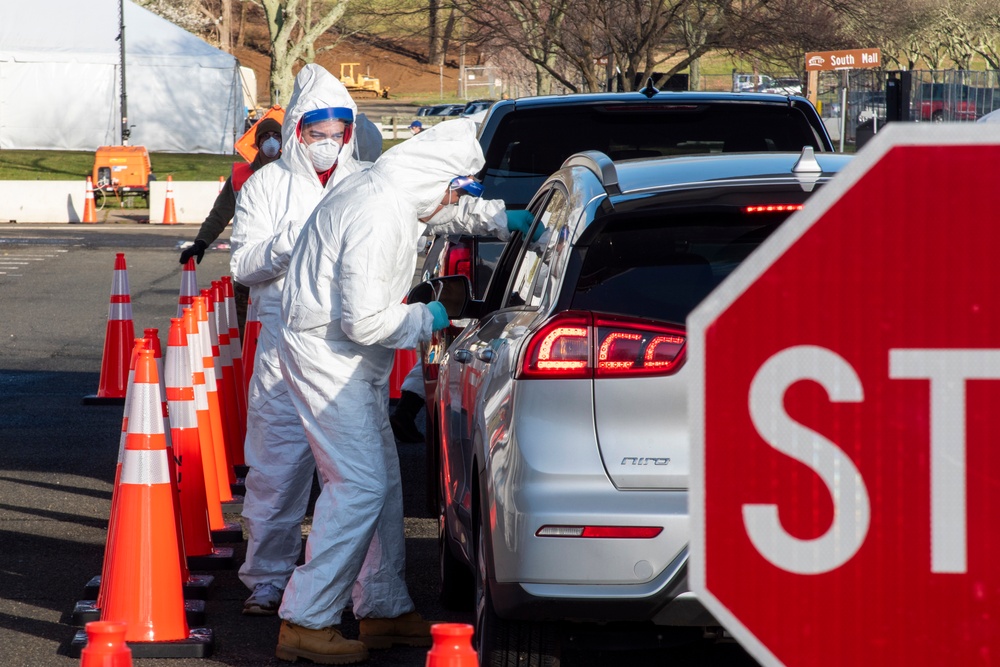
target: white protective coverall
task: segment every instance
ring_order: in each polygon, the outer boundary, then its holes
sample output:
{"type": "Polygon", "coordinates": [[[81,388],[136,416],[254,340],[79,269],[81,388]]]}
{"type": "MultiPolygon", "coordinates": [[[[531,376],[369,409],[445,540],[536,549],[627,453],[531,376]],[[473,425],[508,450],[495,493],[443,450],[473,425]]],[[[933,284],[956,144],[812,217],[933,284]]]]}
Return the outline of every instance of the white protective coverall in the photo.
{"type": "Polygon", "coordinates": [[[354,136],[340,148],[336,168],[324,188],[296,129],[304,112],[327,107],[357,107],[343,84],[319,65],[308,64],[298,73],[282,129],[283,147],[281,158],[257,171],[240,190],[231,238],[231,271],[236,281],[248,286],[262,326],[249,390],[245,456],[249,467],[243,513],[249,533],[245,563],[240,568],[240,579],[252,590],[258,584],[269,583],[283,590],[301,552],[301,525],[307,507],[315,465],[300,420],[281,375],[277,353],[280,313],[280,295],[291,251],[303,225],[322,196],[348,175],[368,165],[354,158],[354,136]]]}
{"type": "MultiPolygon", "coordinates": [[[[284,620],[313,629],[338,624],[349,598],[353,598],[353,614],[359,618],[394,618],[415,609],[405,583],[403,506],[397,451],[388,418],[388,381],[396,348],[411,349],[431,335],[433,316],[425,304],[402,304],[415,272],[417,241],[426,228],[418,219],[438,206],[453,177],[477,173],[485,164],[472,121],[457,119],[442,123],[390,149],[368,170],[352,176],[325,197],[303,229],[289,267],[282,302],[283,323],[279,351],[284,375],[302,418],[324,486],[316,504],[305,564],[298,567],[288,583],[278,615],[284,620]]],[[[480,202],[466,195],[437,221],[458,210],[460,216],[445,224],[431,224],[439,234],[456,231],[507,236],[506,215],[502,200],[480,202]]]]}

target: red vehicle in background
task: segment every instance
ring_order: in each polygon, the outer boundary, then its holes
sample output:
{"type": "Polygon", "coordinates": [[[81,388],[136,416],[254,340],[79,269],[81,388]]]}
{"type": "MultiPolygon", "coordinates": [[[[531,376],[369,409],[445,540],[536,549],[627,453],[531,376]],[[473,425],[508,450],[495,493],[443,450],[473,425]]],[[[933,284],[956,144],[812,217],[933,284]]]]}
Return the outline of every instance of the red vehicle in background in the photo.
{"type": "Polygon", "coordinates": [[[923,83],[918,88],[916,106],[919,110],[919,117],[921,121],[941,122],[946,121],[975,121],[977,117],[975,96],[971,92],[969,86],[943,83],[923,83]]]}

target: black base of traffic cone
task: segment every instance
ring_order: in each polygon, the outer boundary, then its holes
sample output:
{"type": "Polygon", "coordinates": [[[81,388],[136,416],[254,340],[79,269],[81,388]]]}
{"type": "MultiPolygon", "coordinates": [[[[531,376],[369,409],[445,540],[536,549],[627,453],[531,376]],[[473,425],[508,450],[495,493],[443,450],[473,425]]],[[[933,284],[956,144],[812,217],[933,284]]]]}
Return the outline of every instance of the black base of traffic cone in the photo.
{"type": "Polygon", "coordinates": [[[109,405],[124,406],[125,401],[124,397],[120,398],[108,397],[102,397],[95,395],[88,395],[83,397],[82,402],[83,405],[109,405]]]}
{"type": "Polygon", "coordinates": [[[245,477],[236,476],[236,482],[230,485],[230,490],[234,497],[237,495],[244,496],[246,492],[245,481],[245,477]]]}
{"type": "Polygon", "coordinates": [[[188,556],[187,561],[189,570],[213,570],[230,569],[235,566],[234,549],[231,547],[214,547],[211,554],[188,556]]]}
{"type": "Polygon", "coordinates": [[[225,528],[218,530],[212,530],[211,533],[213,543],[235,543],[244,542],[242,525],[237,522],[225,522],[225,528]]]}
{"type": "MultiPolygon", "coordinates": [[[[100,620],[100,610],[96,605],[96,600],[82,600],[76,602],[72,616],[72,624],[76,626],[83,626],[88,622],[100,620]]],[[[184,600],[186,620],[189,626],[197,626],[205,623],[205,600],[184,600]]]]}
{"type": "Polygon", "coordinates": [[[244,496],[233,493],[233,497],[232,500],[222,502],[221,506],[223,514],[241,514],[243,510],[244,496]]]}
{"type": "MultiPolygon", "coordinates": [[[[185,600],[189,600],[196,599],[203,600],[207,598],[209,588],[214,581],[214,576],[201,574],[191,574],[188,580],[183,583],[183,595],[185,600]]],[[[90,580],[86,585],[84,591],[84,599],[97,599],[101,581],[101,575],[97,575],[90,580]]]]}
{"type": "MultiPolygon", "coordinates": [[[[190,628],[188,639],[160,642],[126,642],[132,653],[132,658],[207,658],[211,656],[214,645],[214,638],[212,630],[208,628],[190,628]]],[[[69,647],[70,657],[79,658],[83,649],[87,644],[87,635],[85,630],[79,630],[75,635],[69,647]]]]}

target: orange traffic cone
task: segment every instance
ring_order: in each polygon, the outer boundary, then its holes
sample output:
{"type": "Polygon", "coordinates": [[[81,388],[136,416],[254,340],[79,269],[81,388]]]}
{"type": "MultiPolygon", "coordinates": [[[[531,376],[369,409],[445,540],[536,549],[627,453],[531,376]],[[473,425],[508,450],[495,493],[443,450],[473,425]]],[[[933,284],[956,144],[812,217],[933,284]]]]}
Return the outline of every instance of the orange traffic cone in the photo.
{"type": "Polygon", "coordinates": [[[195,259],[191,256],[183,267],[181,281],[177,312],[175,317],[182,318],[184,308],[188,307],[193,303],[193,298],[199,294],[197,283],[195,259]]]}
{"type": "MultiPolygon", "coordinates": [[[[96,597],[95,611],[99,609],[103,601],[106,586],[101,586],[101,581],[107,582],[112,568],[110,560],[111,550],[117,526],[117,515],[116,511],[118,492],[121,475],[121,470],[128,430],[128,419],[130,411],[135,366],[139,351],[146,348],[146,341],[141,338],[135,338],[132,350],[125,402],[115,475],[112,490],[111,506],[105,548],[105,555],[100,578],[91,584],[98,586],[98,593],[96,597]]],[[[83,614],[88,610],[82,606],[85,602],[77,604],[78,619],[84,618],[83,614]]]]}
{"type": "Polygon", "coordinates": [[[425,667],[478,667],[478,657],[476,651],[472,648],[471,641],[474,630],[473,625],[458,623],[439,623],[431,626],[431,632],[433,639],[433,644],[427,655],[425,667]]]}
{"type": "MultiPolygon", "coordinates": [[[[225,522],[221,509],[217,455],[213,437],[212,421],[204,367],[204,354],[202,350],[202,337],[199,331],[204,325],[198,321],[195,306],[184,311],[184,328],[186,332],[194,387],[196,416],[204,475],[209,516],[209,522],[214,542],[227,542],[242,541],[242,528],[238,522],[225,522]]],[[[196,302],[203,297],[195,297],[196,302]]]]}
{"type": "MultiPolygon", "coordinates": [[[[129,414],[131,409],[135,366],[139,351],[146,349],[154,351],[154,357],[159,346],[157,329],[147,329],[145,338],[136,338],[132,354],[119,446],[119,450],[111,501],[111,510],[105,548],[105,557],[101,575],[93,577],[85,587],[85,595],[88,599],[80,600],[75,604],[72,619],[74,624],[79,625],[100,619],[100,612],[107,586],[101,583],[109,581],[113,568],[111,560],[112,553],[111,546],[114,542],[118,524],[116,511],[122,464],[127,439],[129,414]]],[[[203,600],[186,598],[206,598],[209,585],[215,580],[209,575],[189,575],[186,563],[181,562],[184,580],[185,609],[189,623],[203,623],[205,604],[203,600]]],[[[164,403],[164,431],[169,431],[169,422],[166,417],[166,406],[164,403]]],[[[168,461],[173,459],[168,438],[168,461]]],[[[161,380],[160,387],[163,393],[164,385],[161,380]]],[[[172,472],[172,484],[176,477],[172,472]]],[[[179,510],[175,503],[175,513],[179,510]]]]}
{"type": "Polygon", "coordinates": [[[217,472],[219,480],[219,495],[221,503],[230,503],[233,499],[230,484],[235,481],[235,475],[229,463],[227,441],[223,420],[222,408],[218,389],[221,381],[221,364],[219,360],[218,333],[216,329],[210,290],[202,289],[200,297],[195,298],[194,309],[199,321],[199,335],[202,339],[203,364],[205,375],[205,382],[210,411],[213,443],[216,454],[217,472]]]}
{"type": "Polygon", "coordinates": [[[221,530],[224,525],[219,493],[217,465],[203,363],[205,358],[201,351],[201,337],[199,333],[200,326],[195,309],[191,307],[184,311],[184,329],[186,333],[195,399],[196,417],[205,485],[210,527],[212,531],[221,530]]]}
{"type": "Polygon", "coordinates": [[[99,387],[96,395],[84,396],[83,405],[93,405],[124,404],[127,385],[129,361],[134,338],[134,329],[127,271],[124,253],[116,253],[114,272],[99,387]]]}
{"type": "Polygon", "coordinates": [[[222,276],[223,290],[229,325],[230,349],[233,366],[236,389],[239,428],[238,433],[238,445],[233,461],[234,466],[245,466],[243,447],[246,431],[246,387],[243,377],[242,345],[239,330],[235,296],[232,278],[228,276],[222,276]]]}
{"type": "Polygon", "coordinates": [[[233,549],[229,547],[215,548],[212,539],[201,445],[199,440],[194,386],[186,332],[182,318],[171,318],[165,367],[166,391],[169,408],[171,432],[177,468],[177,481],[185,554],[188,566],[195,569],[215,569],[233,567],[233,549]]]}
{"type": "Polygon", "coordinates": [[[132,654],[125,642],[126,628],[125,622],[95,621],[86,624],[87,643],[86,647],[82,649],[80,667],[133,667],[132,654]]]}
{"type": "Polygon", "coordinates": [[[163,223],[161,224],[178,224],[173,193],[172,176],[168,174],[167,179],[164,210],[163,223]]]}
{"type": "Polygon", "coordinates": [[[245,324],[243,345],[241,354],[244,379],[244,389],[247,396],[249,391],[249,384],[253,374],[257,344],[257,341],[261,331],[262,325],[257,315],[257,309],[251,297],[248,301],[248,305],[245,324]]]}
{"type": "Polygon", "coordinates": [[[224,187],[225,182],[225,178],[224,176],[220,176],[219,178],[219,182],[218,193],[221,193],[224,187]]]}
{"type": "Polygon", "coordinates": [[[202,629],[197,633],[191,633],[186,620],[181,567],[168,455],[162,417],[162,398],[153,350],[143,349],[138,352],[128,422],[128,430],[116,507],[118,522],[110,552],[111,572],[101,607],[101,620],[125,622],[126,639],[136,657],[206,657],[212,646],[211,630],[202,629]]]}
{"type": "Polygon", "coordinates": [[[174,504],[175,527],[179,546],[179,552],[182,581],[188,581],[190,573],[185,555],[186,551],[184,545],[180,499],[177,484],[178,475],[176,454],[173,450],[171,431],[168,413],[168,406],[163,365],[163,357],[158,334],[158,328],[145,328],[144,333],[144,338],[147,344],[147,348],[153,351],[159,381],[161,404],[164,428],[164,438],[167,449],[171,488],[174,504]]]}
{"type": "MultiPolygon", "coordinates": [[[[229,318],[221,281],[211,281],[211,290],[219,342],[219,359],[221,366],[221,379],[219,387],[220,402],[225,423],[227,454],[232,470],[237,464],[237,455],[242,458],[242,442],[239,438],[239,410],[236,396],[237,390],[231,350],[229,318]]],[[[231,484],[236,482],[231,477],[231,484]]]]}
{"type": "Polygon", "coordinates": [[[391,370],[390,381],[390,400],[395,400],[400,398],[401,394],[401,386],[406,376],[416,363],[416,351],[408,349],[397,349],[395,352],[394,363],[391,370]]]}
{"type": "Polygon", "coordinates": [[[96,210],[93,185],[90,174],[86,178],[86,190],[82,223],[96,223],[96,210]]]}

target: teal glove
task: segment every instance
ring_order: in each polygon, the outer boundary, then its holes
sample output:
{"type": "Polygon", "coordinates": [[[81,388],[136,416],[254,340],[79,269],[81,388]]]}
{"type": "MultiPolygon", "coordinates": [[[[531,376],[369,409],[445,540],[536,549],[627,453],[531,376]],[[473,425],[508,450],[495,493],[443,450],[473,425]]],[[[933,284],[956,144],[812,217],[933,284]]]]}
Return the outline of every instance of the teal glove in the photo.
{"type": "Polygon", "coordinates": [[[433,316],[432,331],[438,331],[447,327],[450,325],[450,320],[445,308],[441,302],[437,301],[433,301],[427,304],[427,306],[433,316]]]}
{"type": "Polygon", "coordinates": [[[507,229],[511,232],[520,232],[524,235],[526,235],[534,217],[533,214],[526,210],[506,210],[507,224],[507,229]]]}

